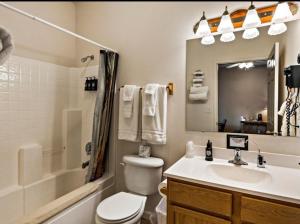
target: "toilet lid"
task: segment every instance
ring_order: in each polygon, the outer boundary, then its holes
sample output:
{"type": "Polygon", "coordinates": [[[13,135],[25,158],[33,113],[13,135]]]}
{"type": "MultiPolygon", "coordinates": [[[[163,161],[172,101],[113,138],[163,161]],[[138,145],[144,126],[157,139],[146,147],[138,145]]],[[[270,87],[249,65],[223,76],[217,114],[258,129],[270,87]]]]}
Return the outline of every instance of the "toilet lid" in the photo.
{"type": "Polygon", "coordinates": [[[104,220],[109,223],[116,222],[134,217],[140,212],[143,202],[143,197],[136,195],[128,193],[123,192],[119,192],[119,193],[107,198],[100,203],[97,208],[97,214],[100,219],[104,220]]]}

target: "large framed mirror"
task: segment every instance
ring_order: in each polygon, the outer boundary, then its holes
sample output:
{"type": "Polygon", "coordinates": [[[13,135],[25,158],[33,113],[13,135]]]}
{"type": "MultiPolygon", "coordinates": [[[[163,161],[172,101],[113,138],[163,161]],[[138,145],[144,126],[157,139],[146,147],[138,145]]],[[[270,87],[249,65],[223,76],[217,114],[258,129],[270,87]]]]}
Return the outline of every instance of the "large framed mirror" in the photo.
{"type": "MultiPolygon", "coordinates": [[[[295,43],[300,25],[300,20],[295,20],[287,24],[288,28],[286,32],[280,35],[272,36],[267,34],[267,27],[261,27],[259,37],[251,40],[246,40],[242,38],[242,32],[236,32],[236,38],[234,41],[227,43],[220,42],[216,36],[216,44],[207,46],[201,44],[199,39],[195,39],[187,40],[186,51],[186,129],[190,131],[221,132],[273,135],[285,135],[282,131],[283,119],[279,112],[281,106],[285,100],[287,94],[284,75],[284,68],[297,63],[297,56],[300,50],[295,48],[295,43]]],[[[296,130],[293,136],[297,135],[300,131],[296,130]]]]}

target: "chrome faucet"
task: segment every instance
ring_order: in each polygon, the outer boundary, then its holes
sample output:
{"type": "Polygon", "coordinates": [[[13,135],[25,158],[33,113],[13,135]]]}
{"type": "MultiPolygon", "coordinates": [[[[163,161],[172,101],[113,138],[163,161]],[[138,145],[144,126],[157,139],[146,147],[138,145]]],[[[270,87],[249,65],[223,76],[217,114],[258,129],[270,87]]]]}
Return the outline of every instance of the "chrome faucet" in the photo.
{"type": "Polygon", "coordinates": [[[235,164],[236,165],[248,165],[248,163],[242,160],[241,155],[240,149],[239,148],[235,148],[237,149],[234,149],[234,159],[232,160],[230,160],[227,162],[235,164]]]}

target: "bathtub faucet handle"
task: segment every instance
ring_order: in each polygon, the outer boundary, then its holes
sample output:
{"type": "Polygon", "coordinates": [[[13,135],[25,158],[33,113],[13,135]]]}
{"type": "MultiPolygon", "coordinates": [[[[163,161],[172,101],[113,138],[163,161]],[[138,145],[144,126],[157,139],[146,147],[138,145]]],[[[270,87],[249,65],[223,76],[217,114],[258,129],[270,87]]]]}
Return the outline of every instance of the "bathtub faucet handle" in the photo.
{"type": "Polygon", "coordinates": [[[85,161],[87,162],[83,162],[82,165],[82,169],[85,169],[88,165],[89,167],[89,161],[85,161]]]}

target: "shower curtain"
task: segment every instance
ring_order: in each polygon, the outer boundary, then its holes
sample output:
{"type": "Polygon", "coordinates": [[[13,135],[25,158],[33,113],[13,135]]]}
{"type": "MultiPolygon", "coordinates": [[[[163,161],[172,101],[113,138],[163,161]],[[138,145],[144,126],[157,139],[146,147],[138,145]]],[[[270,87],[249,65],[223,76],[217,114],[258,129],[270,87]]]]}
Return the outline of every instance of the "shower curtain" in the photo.
{"type": "Polygon", "coordinates": [[[100,53],[99,75],[98,84],[98,88],[95,107],[93,121],[93,126],[91,148],[91,155],[89,163],[88,171],[86,177],[86,183],[93,181],[99,178],[104,174],[105,168],[105,160],[108,149],[110,127],[111,119],[113,111],[113,104],[115,92],[115,87],[117,74],[117,70],[119,55],[113,52],[101,50],[100,53]]]}

